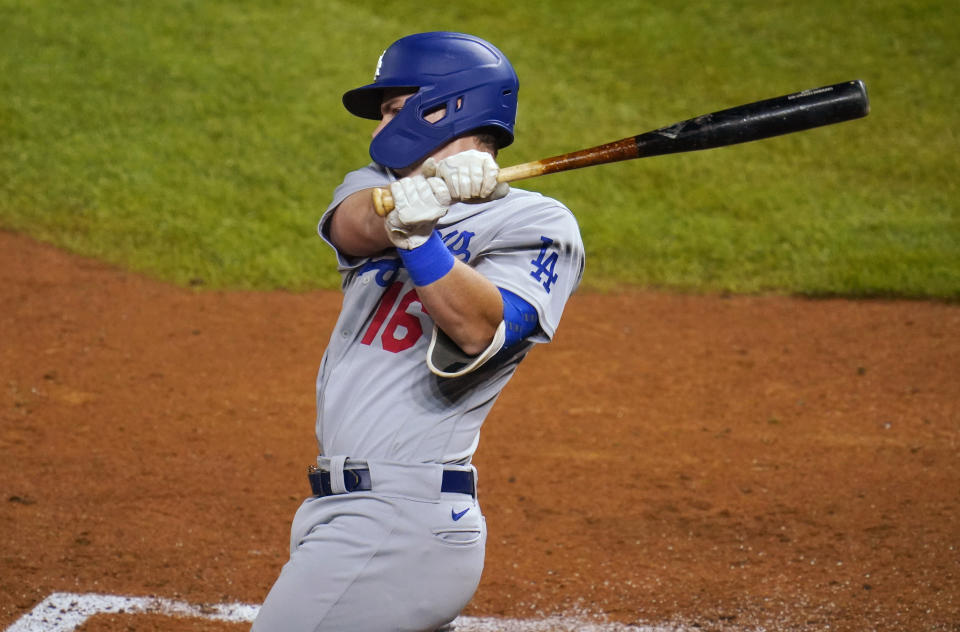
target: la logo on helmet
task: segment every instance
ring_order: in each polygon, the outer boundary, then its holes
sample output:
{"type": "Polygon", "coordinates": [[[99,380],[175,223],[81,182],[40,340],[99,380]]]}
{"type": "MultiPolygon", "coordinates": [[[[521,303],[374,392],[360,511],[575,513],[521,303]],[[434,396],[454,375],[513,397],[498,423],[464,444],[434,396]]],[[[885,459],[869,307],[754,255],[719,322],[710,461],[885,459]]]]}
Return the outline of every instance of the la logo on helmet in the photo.
{"type": "Polygon", "coordinates": [[[386,54],[386,50],[381,53],[381,54],[378,60],[374,76],[374,81],[377,81],[380,75],[381,70],[383,62],[384,55],[386,54]]]}

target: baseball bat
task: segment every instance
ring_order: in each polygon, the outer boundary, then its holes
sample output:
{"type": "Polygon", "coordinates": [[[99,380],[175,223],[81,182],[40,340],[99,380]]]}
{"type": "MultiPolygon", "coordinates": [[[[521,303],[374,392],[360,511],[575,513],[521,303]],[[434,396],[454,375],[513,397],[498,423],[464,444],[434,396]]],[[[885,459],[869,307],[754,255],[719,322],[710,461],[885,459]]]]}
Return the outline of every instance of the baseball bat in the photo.
{"type": "MultiPolygon", "coordinates": [[[[498,182],[510,182],[542,175],[631,159],[715,148],[753,141],[864,117],[869,113],[869,102],[864,81],[854,80],[754,102],[685,120],[666,127],[594,147],[499,169],[498,182]]],[[[384,216],[394,208],[393,198],[388,188],[373,189],[373,202],[378,215],[384,216]]]]}

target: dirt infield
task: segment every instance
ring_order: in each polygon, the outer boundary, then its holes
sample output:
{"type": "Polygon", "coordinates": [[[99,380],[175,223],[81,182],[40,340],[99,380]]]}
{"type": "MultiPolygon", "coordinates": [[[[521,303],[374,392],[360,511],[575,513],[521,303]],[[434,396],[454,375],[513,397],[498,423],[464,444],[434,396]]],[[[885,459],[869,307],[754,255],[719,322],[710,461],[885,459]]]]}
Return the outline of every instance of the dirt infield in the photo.
{"type": "MultiPolygon", "coordinates": [[[[484,579],[466,615],[516,617],[567,612],[602,615],[615,622],[661,624],[675,622],[706,629],[960,630],[960,306],[927,302],[808,300],[779,297],[704,297],[638,292],[613,295],[576,294],[554,344],[534,350],[488,418],[476,459],[490,535],[484,579]]],[[[306,491],[305,466],[314,459],[312,382],[341,300],[337,293],[224,293],[181,290],[0,231],[0,311],[2,390],[0,405],[0,631],[54,591],[154,596],[208,603],[261,601],[286,556],[289,521],[306,491]]],[[[239,630],[246,626],[151,617],[136,621],[119,616],[92,619],[83,630],[239,630]]]]}

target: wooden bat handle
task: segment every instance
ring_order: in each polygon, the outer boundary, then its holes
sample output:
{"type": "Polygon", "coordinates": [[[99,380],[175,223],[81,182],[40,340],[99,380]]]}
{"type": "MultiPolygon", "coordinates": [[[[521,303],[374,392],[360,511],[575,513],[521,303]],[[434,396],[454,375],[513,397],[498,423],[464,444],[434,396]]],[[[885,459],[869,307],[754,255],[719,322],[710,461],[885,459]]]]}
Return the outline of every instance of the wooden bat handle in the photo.
{"type": "MultiPolygon", "coordinates": [[[[511,182],[515,181],[542,175],[546,173],[538,168],[542,160],[537,160],[533,162],[527,162],[502,169],[497,176],[497,182],[511,182]]],[[[380,217],[386,217],[389,212],[393,210],[393,195],[387,187],[379,187],[373,190],[373,207],[377,212],[380,217]]]]}
{"type": "MultiPolygon", "coordinates": [[[[576,154],[566,154],[561,156],[523,163],[499,169],[497,182],[510,182],[538,176],[568,169],[575,168],[570,162],[576,154]]],[[[394,202],[390,189],[386,187],[372,189],[373,203],[378,216],[384,217],[395,207],[394,202]]],[[[590,157],[595,161],[597,148],[577,153],[586,154],[590,151],[590,157]]],[[[584,160],[583,166],[595,163],[584,160]]],[[[635,154],[635,147],[631,144],[630,148],[635,154]]],[[[631,138],[626,140],[633,142],[631,138]]],[[[634,157],[633,153],[628,157],[634,157]]]]}

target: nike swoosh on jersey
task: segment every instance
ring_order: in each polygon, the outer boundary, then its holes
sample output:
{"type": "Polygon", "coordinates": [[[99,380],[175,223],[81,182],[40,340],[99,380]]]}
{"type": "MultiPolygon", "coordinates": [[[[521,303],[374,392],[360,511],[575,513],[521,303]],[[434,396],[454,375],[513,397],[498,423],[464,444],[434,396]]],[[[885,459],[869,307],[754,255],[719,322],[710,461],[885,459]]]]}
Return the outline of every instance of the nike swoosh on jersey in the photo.
{"type": "Polygon", "coordinates": [[[451,516],[454,521],[458,521],[468,512],[470,508],[469,507],[460,512],[456,512],[452,507],[451,510],[451,516]]]}

